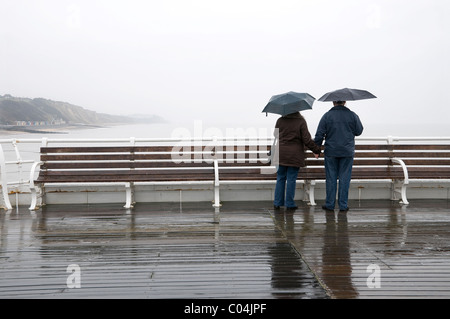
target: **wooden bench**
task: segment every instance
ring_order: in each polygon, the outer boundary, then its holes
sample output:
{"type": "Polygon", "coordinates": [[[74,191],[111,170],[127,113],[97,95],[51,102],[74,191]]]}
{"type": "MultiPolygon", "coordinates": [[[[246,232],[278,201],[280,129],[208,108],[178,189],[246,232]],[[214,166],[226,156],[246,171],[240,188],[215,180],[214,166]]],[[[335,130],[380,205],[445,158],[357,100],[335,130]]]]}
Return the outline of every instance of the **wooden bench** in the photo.
{"type": "MultiPolygon", "coordinates": [[[[450,179],[450,145],[446,144],[357,144],[355,148],[355,156],[352,173],[352,180],[369,180],[390,179],[392,182],[391,200],[399,200],[403,204],[409,204],[406,193],[410,180],[419,180],[423,181],[434,180],[450,179]]],[[[309,200],[312,205],[315,205],[314,196],[314,186],[316,180],[325,180],[324,162],[323,158],[317,160],[313,158],[313,154],[309,153],[306,163],[307,167],[301,169],[299,173],[299,179],[304,179],[306,182],[306,191],[309,195],[309,200]]]]}
{"type": "MultiPolygon", "coordinates": [[[[123,184],[126,192],[125,208],[131,208],[134,203],[134,184],[143,182],[180,184],[185,183],[202,183],[212,185],[214,190],[213,206],[220,207],[220,185],[228,183],[244,183],[268,181],[276,183],[276,149],[272,152],[274,156],[270,158],[268,154],[273,147],[269,144],[247,145],[185,145],[178,144],[161,146],[122,146],[78,147],[42,147],[40,161],[33,164],[30,174],[30,186],[32,197],[30,209],[34,210],[45,203],[45,185],[73,183],[84,185],[93,184],[123,184]],[[40,166],[39,175],[35,180],[35,172],[40,166]]],[[[407,205],[406,189],[411,179],[450,179],[450,145],[426,145],[358,144],[356,148],[352,180],[364,180],[387,179],[392,181],[392,199],[398,200],[407,205]]],[[[324,158],[315,159],[310,151],[305,154],[307,167],[301,168],[298,179],[304,181],[305,201],[316,206],[314,190],[317,180],[325,180],[324,158]]]]}
{"type": "Polygon", "coordinates": [[[81,185],[96,184],[120,184],[125,186],[126,198],[125,208],[132,208],[134,201],[134,184],[142,182],[179,184],[186,183],[209,184],[214,186],[214,206],[220,206],[219,188],[221,182],[239,180],[273,180],[276,175],[275,170],[270,168],[268,153],[272,145],[224,145],[220,146],[175,144],[162,146],[111,146],[89,147],[41,147],[40,161],[33,164],[30,174],[30,188],[32,197],[30,209],[34,210],[45,203],[45,186],[53,184],[77,184],[81,185]],[[37,168],[40,168],[38,177],[35,179],[37,168]]]}

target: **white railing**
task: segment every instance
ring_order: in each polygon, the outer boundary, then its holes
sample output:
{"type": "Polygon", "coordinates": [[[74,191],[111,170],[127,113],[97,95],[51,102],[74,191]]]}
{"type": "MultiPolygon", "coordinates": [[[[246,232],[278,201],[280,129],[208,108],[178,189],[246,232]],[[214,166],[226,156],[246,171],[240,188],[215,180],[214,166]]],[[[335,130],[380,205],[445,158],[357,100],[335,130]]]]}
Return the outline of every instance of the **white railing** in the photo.
{"type": "MultiPolygon", "coordinates": [[[[106,138],[98,139],[94,138],[90,139],[83,138],[79,139],[68,138],[68,139],[61,138],[17,139],[0,139],[0,186],[2,190],[0,194],[0,206],[6,209],[13,208],[8,197],[15,194],[16,198],[16,205],[18,205],[17,194],[29,192],[30,176],[31,167],[34,162],[39,161],[39,152],[41,146],[59,145],[69,145],[76,144],[80,145],[93,144],[103,145],[107,144],[132,145],[136,145],[144,143],[148,144],[181,143],[194,143],[198,142],[225,143],[221,145],[229,143],[252,142],[257,144],[264,142],[273,142],[273,137],[212,137],[168,138],[106,138]]],[[[360,137],[356,138],[356,143],[365,142],[396,144],[407,142],[422,143],[420,142],[437,143],[450,143],[450,137],[402,137],[386,136],[384,137],[360,137]]]]}

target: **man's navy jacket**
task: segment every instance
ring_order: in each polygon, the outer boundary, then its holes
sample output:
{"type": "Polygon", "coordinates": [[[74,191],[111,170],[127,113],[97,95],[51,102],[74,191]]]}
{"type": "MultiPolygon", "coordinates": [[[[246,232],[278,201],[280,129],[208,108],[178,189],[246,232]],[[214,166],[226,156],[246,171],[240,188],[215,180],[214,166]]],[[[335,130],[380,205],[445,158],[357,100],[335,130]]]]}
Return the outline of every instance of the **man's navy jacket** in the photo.
{"type": "Polygon", "coordinates": [[[354,156],[355,144],[355,136],[361,135],[363,131],[363,126],[357,114],[342,105],[337,105],[324,114],[319,123],[314,140],[315,143],[320,146],[325,138],[325,156],[336,157],[350,157],[354,156]]]}

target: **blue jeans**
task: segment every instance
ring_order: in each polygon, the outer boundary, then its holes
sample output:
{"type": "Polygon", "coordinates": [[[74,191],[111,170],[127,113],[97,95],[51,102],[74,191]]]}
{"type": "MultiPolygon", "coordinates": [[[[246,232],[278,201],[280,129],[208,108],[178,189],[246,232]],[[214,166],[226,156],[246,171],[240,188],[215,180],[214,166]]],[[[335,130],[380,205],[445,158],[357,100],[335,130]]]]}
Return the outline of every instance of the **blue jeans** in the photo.
{"type": "Polygon", "coordinates": [[[294,201],[295,192],[296,188],[296,182],[298,175],[299,171],[299,167],[294,167],[279,165],[277,172],[277,180],[275,190],[274,202],[274,206],[278,206],[295,207],[296,205],[294,201]]]}
{"type": "Polygon", "coordinates": [[[333,157],[325,156],[326,185],[326,206],[330,209],[334,209],[335,205],[337,188],[337,180],[339,180],[339,184],[338,203],[340,210],[344,210],[348,208],[348,195],[350,184],[352,171],[353,161],[353,157],[333,157]]]}

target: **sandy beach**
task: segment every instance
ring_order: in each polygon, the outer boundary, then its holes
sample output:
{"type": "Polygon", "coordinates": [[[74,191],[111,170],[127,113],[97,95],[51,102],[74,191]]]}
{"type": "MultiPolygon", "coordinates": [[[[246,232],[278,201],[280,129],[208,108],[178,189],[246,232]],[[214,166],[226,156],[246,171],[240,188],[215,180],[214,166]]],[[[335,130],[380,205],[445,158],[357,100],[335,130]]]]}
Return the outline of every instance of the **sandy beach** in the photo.
{"type": "Polygon", "coordinates": [[[61,134],[68,133],[72,130],[94,128],[100,128],[104,127],[103,125],[85,124],[63,124],[59,125],[53,125],[31,126],[26,126],[4,125],[0,125],[0,135],[13,135],[18,133],[43,134],[61,134]]]}

